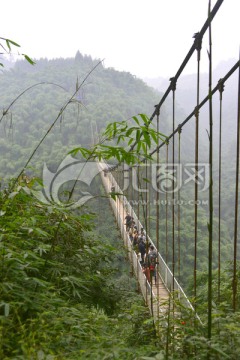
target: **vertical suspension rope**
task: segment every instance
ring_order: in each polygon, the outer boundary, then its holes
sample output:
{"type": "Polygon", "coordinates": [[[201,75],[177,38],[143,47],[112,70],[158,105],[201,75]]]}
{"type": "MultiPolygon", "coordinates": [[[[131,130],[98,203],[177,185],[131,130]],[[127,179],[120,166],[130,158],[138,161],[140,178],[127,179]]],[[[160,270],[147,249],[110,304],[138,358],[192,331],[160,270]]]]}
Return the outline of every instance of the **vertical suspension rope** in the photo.
{"type": "MultiPolygon", "coordinates": [[[[145,194],[145,207],[144,216],[144,220],[146,232],[147,236],[149,231],[148,226],[148,217],[147,219],[148,215],[148,192],[146,191],[145,194]]],[[[148,167],[147,158],[145,161],[145,176],[146,180],[145,179],[146,189],[147,190],[147,185],[148,183],[146,181],[148,179],[148,167]]],[[[147,247],[147,252],[148,250],[148,245],[147,247]]],[[[144,209],[144,206],[143,207],[144,209]]]]}
{"type": "Polygon", "coordinates": [[[234,260],[233,279],[233,309],[235,313],[237,306],[237,241],[238,219],[238,207],[239,185],[239,163],[240,141],[240,66],[239,68],[238,89],[238,112],[237,117],[238,115],[237,124],[237,136],[236,157],[236,178],[235,199],[235,211],[234,232],[234,260]]]}
{"type": "Polygon", "coordinates": [[[218,216],[218,302],[220,302],[220,288],[221,280],[220,282],[221,276],[221,176],[222,170],[221,172],[222,162],[222,94],[224,90],[224,84],[222,80],[220,79],[218,83],[219,89],[220,98],[220,102],[219,107],[220,107],[219,112],[219,159],[219,171],[218,175],[219,179],[218,190],[219,194],[218,199],[218,209],[219,207],[218,216]]]}
{"type": "MultiPolygon", "coordinates": [[[[175,201],[175,197],[174,180],[172,183],[172,270],[173,276],[172,287],[172,291],[174,291],[174,287],[175,267],[175,207],[174,203],[175,201]]],[[[176,82],[175,78],[171,78],[171,86],[173,98],[172,109],[172,130],[174,133],[175,127],[175,98],[176,82]]],[[[175,169],[175,138],[173,135],[172,142],[172,162],[173,172],[175,169]]]]}
{"type": "MultiPolygon", "coordinates": [[[[142,192],[141,187],[140,170],[140,166],[138,163],[137,168],[136,174],[137,180],[137,195],[138,193],[137,199],[138,197],[137,206],[137,217],[139,221],[142,221],[142,219],[140,219],[140,203],[141,201],[143,215],[143,219],[145,218],[144,215],[144,205],[142,192]]],[[[145,295],[146,303],[148,306],[148,285],[147,276],[145,276],[145,295]]],[[[148,243],[147,232],[146,235],[146,247],[148,247],[148,243]]],[[[140,161],[139,162],[140,164],[140,161]]]]}
{"type": "Polygon", "coordinates": [[[148,195],[148,199],[147,214],[148,228],[148,232],[150,239],[151,237],[151,217],[150,219],[151,213],[151,195],[151,189],[149,180],[148,182],[151,172],[151,161],[149,161],[149,169],[147,170],[148,176],[146,179],[146,186],[148,195]]]}
{"type": "MultiPolygon", "coordinates": [[[[173,180],[172,183],[172,276],[172,288],[173,300],[175,300],[175,185],[173,180]]],[[[176,84],[176,80],[174,77],[171,79],[172,101],[172,132],[174,132],[175,128],[175,98],[176,84]]],[[[172,143],[172,165],[173,175],[175,171],[175,137],[173,134],[172,143]]],[[[174,315],[175,309],[175,301],[173,301],[172,304],[172,309],[174,315]]],[[[173,350],[174,348],[174,331],[173,333],[173,350]]],[[[170,307],[169,310],[170,312],[170,307]]]]}
{"type": "MultiPolygon", "coordinates": [[[[157,190],[156,197],[156,236],[157,250],[158,254],[160,250],[159,245],[159,225],[160,207],[160,202],[159,191],[158,186],[156,186],[157,190]]],[[[160,108],[156,106],[157,124],[157,135],[159,132],[159,122],[160,108]]],[[[159,270],[159,265],[157,261],[157,298],[159,301],[159,278],[158,274],[159,270]]],[[[160,318],[159,306],[157,306],[157,310],[158,328],[158,332],[159,334],[160,325],[159,316],[160,318]]],[[[159,148],[157,151],[157,164],[156,169],[158,169],[159,163],[159,148]]],[[[158,181],[158,171],[156,171],[156,185],[158,181]]],[[[157,141],[157,146],[159,146],[159,137],[157,141]]]]}
{"type": "MultiPolygon", "coordinates": [[[[143,193],[146,192],[146,189],[142,189],[142,184],[141,180],[143,179],[143,174],[141,173],[145,170],[143,168],[141,172],[140,171],[140,166],[138,166],[137,183],[138,181],[138,192],[140,199],[141,200],[137,203],[139,204],[138,209],[138,217],[143,223],[145,228],[146,234],[147,232],[146,215],[145,209],[146,199],[146,198],[144,199],[143,193]],[[141,214],[139,209],[142,209],[141,214]],[[141,218],[141,219],[139,218],[140,216],[141,218]],[[141,208],[140,207],[141,204],[141,208]]],[[[146,236],[147,243],[148,245],[148,239],[146,236]]]]}
{"type": "MultiPolygon", "coordinates": [[[[117,215],[117,224],[119,224],[119,194],[116,198],[117,215]]],[[[115,178],[118,185],[119,185],[118,174],[118,173],[116,170],[115,178]]],[[[118,189],[117,192],[119,192],[118,189]]]]}
{"type": "MultiPolygon", "coordinates": [[[[196,301],[197,291],[197,247],[198,233],[197,235],[198,227],[198,174],[199,152],[199,112],[200,90],[200,65],[201,53],[202,39],[198,32],[195,36],[195,47],[197,51],[197,98],[196,100],[197,102],[195,110],[195,120],[196,118],[195,125],[195,188],[194,193],[195,191],[194,218],[194,298],[196,301]]],[[[195,304],[195,311],[196,309],[196,302],[195,304]]]]}
{"type": "Polygon", "coordinates": [[[213,128],[212,95],[212,44],[211,21],[210,14],[211,4],[211,0],[209,0],[208,10],[209,32],[209,54],[208,52],[209,58],[209,222],[208,224],[209,238],[208,257],[209,255],[208,264],[208,339],[211,340],[212,328],[212,253],[213,231],[213,128]]]}
{"type": "MultiPolygon", "coordinates": [[[[148,253],[149,247],[148,228],[147,214],[148,212],[147,207],[148,195],[146,190],[145,192],[145,201],[143,201],[143,197],[141,192],[141,196],[142,205],[143,217],[143,222],[145,227],[146,239],[146,256],[148,253]]],[[[152,294],[152,290],[151,288],[150,306],[152,315],[153,315],[153,303],[152,294]]],[[[146,279],[146,293],[145,295],[148,303],[148,285],[147,276],[146,279]]],[[[145,161],[145,176],[147,180],[147,158],[145,161]]],[[[146,181],[145,184],[147,184],[146,181]]],[[[152,284],[153,283],[149,284],[152,285],[152,284]]],[[[143,170],[144,172],[144,169],[143,170]]]]}
{"type": "MultiPolygon", "coordinates": [[[[127,195],[123,193],[125,192],[123,190],[122,203],[122,219],[124,219],[125,202],[124,199],[125,201],[124,197],[127,195]]],[[[126,187],[124,186],[125,184],[125,171],[124,166],[123,164],[122,177],[122,186],[120,187],[126,187]]],[[[125,191],[128,191],[128,187],[127,190],[125,191]]]]}
{"type": "MultiPolygon", "coordinates": [[[[121,204],[123,201],[123,195],[120,195],[119,198],[119,222],[121,218],[121,204]]],[[[120,187],[121,188],[122,188],[121,183],[121,179],[122,173],[120,169],[118,171],[118,183],[120,187]]],[[[120,192],[123,194],[123,191],[120,192]]]]}
{"type": "MultiPolygon", "coordinates": [[[[166,191],[165,194],[165,204],[166,202],[165,209],[165,214],[166,218],[165,219],[165,231],[166,237],[165,241],[166,263],[168,263],[168,191],[166,191]]],[[[170,141],[166,140],[166,168],[168,165],[168,148],[169,142],[170,141]]],[[[168,174],[167,172],[167,176],[166,180],[167,184],[168,185],[168,174]]],[[[167,185],[167,189],[168,187],[167,185]]]]}
{"type": "MultiPolygon", "coordinates": [[[[129,196],[128,200],[131,206],[131,202],[133,204],[133,201],[132,202],[133,198],[134,192],[132,184],[133,168],[131,167],[129,167],[129,196]]],[[[131,210],[131,215],[133,218],[133,205],[130,208],[131,210]]]]}
{"type": "MultiPolygon", "coordinates": [[[[177,226],[178,232],[178,236],[177,241],[178,239],[178,277],[180,282],[181,270],[181,240],[180,242],[181,236],[181,227],[180,229],[181,223],[180,207],[181,197],[180,190],[180,186],[178,186],[178,222],[177,226]]],[[[181,163],[181,133],[182,129],[181,126],[178,126],[178,165],[180,169],[181,163]]]]}
{"type": "MultiPolygon", "coordinates": [[[[131,188],[130,181],[130,177],[131,169],[129,166],[128,169],[123,171],[124,175],[124,179],[125,177],[125,172],[127,175],[128,180],[127,184],[128,184],[125,197],[126,197],[127,201],[130,197],[130,186],[131,188]]],[[[134,275],[134,256],[133,245],[132,243],[132,248],[131,255],[132,253],[131,262],[131,275],[134,275]]],[[[131,207],[131,214],[129,215],[133,216],[133,210],[131,207]]],[[[126,207],[125,211],[126,210],[128,213],[129,209],[126,207]]],[[[124,205],[126,206],[126,202],[124,205]]]]}
{"type": "Polygon", "coordinates": [[[139,220],[140,212],[140,197],[139,193],[140,195],[139,186],[139,181],[140,183],[139,178],[140,174],[139,173],[139,164],[137,167],[137,175],[136,173],[137,177],[138,188],[137,195],[138,193],[137,197],[138,201],[137,199],[137,216],[139,220]]]}
{"type": "MultiPolygon", "coordinates": [[[[145,199],[146,203],[145,218],[146,230],[147,238],[149,237],[150,239],[150,235],[149,216],[149,207],[150,209],[149,203],[150,199],[149,192],[149,182],[147,181],[148,179],[148,174],[149,172],[147,159],[145,163],[146,165],[145,174],[146,180],[145,178],[146,190],[146,197],[145,199]]],[[[151,289],[150,298],[151,312],[153,319],[153,324],[155,324],[154,320],[153,303],[153,289],[152,291],[153,283],[153,278],[150,274],[150,285],[151,289]]],[[[146,254],[148,254],[149,249],[149,245],[147,240],[147,245],[146,254]]]]}
{"type": "Polygon", "coordinates": [[[134,207],[135,201],[135,190],[133,184],[134,171],[134,167],[131,167],[131,180],[132,196],[132,203],[130,203],[130,204],[134,211],[135,211],[134,207]]]}

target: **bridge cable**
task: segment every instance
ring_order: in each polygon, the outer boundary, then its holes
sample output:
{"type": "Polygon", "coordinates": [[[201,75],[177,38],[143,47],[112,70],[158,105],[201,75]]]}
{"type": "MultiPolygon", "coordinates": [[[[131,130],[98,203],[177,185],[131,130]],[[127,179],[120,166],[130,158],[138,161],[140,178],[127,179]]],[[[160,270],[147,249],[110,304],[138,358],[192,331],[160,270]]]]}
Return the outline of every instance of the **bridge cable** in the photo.
{"type": "MultiPolygon", "coordinates": [[[[165,194],[165,233],[165,253],[166,263],[168,263],[168,191],[166,191],[165,194]]],[[[167,139],[166,148],[166,167],[168,167],[168,161],[169,143],[167,139]]],[[[168,190],[168,171],[166,174],[166,187],[168,190]]]]}
{"type": "Polygon", "coordinates": [[[222,100],[224,88],[224,83],[221,78],[218,83],[219,89],[219,96],[220,94],[219,103],[219,158],[218,160],[219,164],[218,179],[219,177],[218,190],[219,194],[218,195],[218,209],[219,207],[218,216],[218,301],[220,304],[220,296],[221,274],[221,192],[222,170],[222,100]]]}
{"type": "MultiPolygon", "coordinates": [[[[208,229],[209,235],[208,240],[209,238],[208,245],[208,339],[211,340],[212,334],[212,306],[213,308],[212,299],[212,291],[213,281],[212,274],[213,252],[213,111],[212,104],[213,106],[212,96],[210,96],[212,92],[212,33],[210,17],[211,0],[209,0],[208,10],[209,18],[209,50],[208,54],[209,58],[209,86],[208,88],[209,92],[209,103],[208,101],[209,107],[209,140],[209,218],[208,229]]],[[[208,353],[206,358],[210,359],[210,354],[208,353]]]]}
{"type": "MultiPolygon", "coordinates": [[[[160,215],[160,199],[158,185],[157,187],[158,181],[158,177],[159,157],[159,151],[157,151],[157,160],[156,175],[155,173],[156,179],[156,237],[157,249],[157,253],[161,252],[160,251],[160,246],[159,241],[160,241],[159,237],[160,215]]],[[[159,302],[159,294],[160,296],[159,289],[159,265],[157,262],[157,272],[156,270],[157,278],[157,296],[159,302]]],[[[160,310],[158,305],[157,309],[158,329],[158,333],[159,335],[160,327],[160,320],[159,322],[160,316],[160,310]]],[[[159,120],[160,112],[158,108],[157,115],[157,134],[159,131],[159,120]]],[[[157,141],[157,146],[159,142],[159,138],[157,141]]]]}
{"type": "MultiPolygon", "coordinates": [[[[168,144],[169,144],[169,140],[177,134],[178,130],[178,128],[177,128],[169,135],[168,135],[167,139],[160,144],[153,150],[150,152],[149,156],[155,155],[154,154],[164,146],[168,144]]],[[[210,97],[212,98],[215,93],[219,90],[219,84],[217,84],[211,91],[200,103],[198,107],[198,111],[209,101],[210,97]]],[[[240,68],[240,60],[238,60],[235,64],[221,80],[225,83],[231,76],[236,70],[240,68]]],[[[196,106],[193,111],[189,114],[183,122],[178,125],[182,127],[181,128],[188,123],[188,122],[196,113],[196,106]]],[[[118,164],[116,165],[115,165],[111,168],[108,170],[110,171],[114,170],[119,164],[118,164]]],[[[138,162],[141,163],[145,162],[146,157],[144,157],[138,162]]],[[[156,108],[158,108],[158,105],[155,105],[156,108]]]]}
{"type": "Polygon", "coordinates": [[[140,172],[140,168],[141,167],[137,166],[137,172],[138,186],[138,190],[137,192],[138,196],[137,209],[137,214],[139,220],[140,214],[140,199],[139,192],[140,194],[139,185],[139,180],[140,172]]]}
{"type": "MultiPolygon", "coordinates": [[[[214,94],[214,93],[218,91],[218,83],[211,91],[201,102],[199,105],[199,109],[203,107],[203,106],[214,94]]],[[[230,70],[222,79],[225,82],[240,66],[240,61],[239,59],[236,63],[230,70]]],[[[195,114],[196,109],[194,109],[180,125],[181,125],[182,128],[195,114]]],[[[151,156],[157,152],[160,148],[166,145],[166,140],[163,142],[152,151],[149,155],[151,156]]],[[[167,137],[168,141],[176,134],[178,130],[176,129],[167,137]]],[[[143,162],[145,159],[144,157],[141,161],[143,162]]]]}
{"type": "Polygon", "coordinates": [[[200,65],[201,55],[202,39],[199,34],[195,34],[195,42],[197,53],[197,104],[195,110],[195,188],[194,190],[195,194],[194,217],[194,302],[195,312],[196,310],[197,285],[197,257],[198,223],[198,173],[199,167],[198,169],[199,157],[199,113],[200,91],[200,65]]]}
{"type": "MultiPolygon", "coordinates": [[[[198,33],[194,34],[194,38],[195,38],[194,42],[183,61],[178,70],[173,78],[175,79],[175,83],[177,81],[187,64],[196,49],[196,45],[199,40],[203,38],[203,36],[208,28],[209,27],[209,23],[213,20],[224,0],[218,0],[212,10],[210,14],[204,24],[202,28],[198,33]]],[[[156,115],[165,101],[172,89],[172,84],[171,82],[157,106],[155,106],[155,109],[150,118],[150,124],[156,115]]],[[[129,152],[133,150],[137,143],[136,140],[131,146],[129,150],[129,152]]],[[[114,165],[114,169],[115,168],[119,166],[119,164],[114,165]]]]}
{"type": "MultiPolygon", "coordinates": [[[[127,183],[126,194],[125,198],[127,199],[131,199],[132,197],[132,187],[129,185],[132,183],[131,180],[131,174],[132,172],[130,168],[129,168],[122,172],[127,174],[127,179],[128,179],[127,183]]],[[[132,268],[131,273],[134,274],[134,251],[131,252],[132,256],[131,262],[132,268]]],[[[133,207],[130,207],[131,213],[130,215],[133,217],[133,207]]],[[[134,247],[134,244],[132,244],[132,247],[134,247]]],[[[125,184],[122,185],[125,187],[125,184]]],[[[137,275],[138,277],[138,272],[137,275]]],[[[126,178],[125,176],[124,178],[126,178]]]]}
{"type": "MultiPolygon", "coordinates": [[[[150,208],[149,204],[150,200],[150,194],[149,192],[150,188],[150,184],[148,180],[148,162],[146,158],[145,178],[146,190],[146,198],[145,203],[146,209],[145,213],[146,219],[145,217],[146,230],[147,238],[150,238],[150,208]]],[[[150,277],[151,295],[150,293],[151,308],[152,316],[154,315],[153,308],[153,294],[152,290],[153,282],[153,276],[151,276],[152,274],[150,273],[150,277]]],[[[147,250],[146,254],[148,254],[150,244],[147,241],[147,250]]],[[[153,318],[153,323],[154,321],[154,316],[153,318]]]]}
{"type": "MultiPolygon", "coordinates": [[[[175,198],[175,184],[173,180],[172,183],[172,266],[173,280],[172,285],[173,297],[175,288],[174,290],[175,284],[174,286],[175,268],[175,208],[174,204],[175,198]]],[[[172,130],[174,133],[175,127],[175,98],[176,84],[176,80],[175,78],[171,78],[172,101],[172,130]]],[[[174,175],[175,167],[175,139],[173,136],[172,141],[172,169],[174,175]]],[[[174,307],[174,303],[173,301],[173,305],[174,307]]]]}
{"type": "MultiPolygon", "coordinates": [[[[145,228],[146,238],[146,256],[147,256],[149,248],[148,226],[148,221],[147,217],[148,211],[147,201],[148,203],[147,188],[147,184],[146,180],[148,175],[147,172],[147,160],[145,160],[145,181],[144,181],[146,188],[142,188],[142,183],[144,167],[140,173],[140,167],[138,164],[137,168],[137,172],[138,192],[138,220],[140,217],[140,204],[141,204],[143,223],[145,228]],[[143,192],[145,192],[145,199],[143,196],[143,192]]],[[[146,288],[146,292],[145,297],[147,302],[148,300],[148,280],[146,275],[145,279],[146,283],[145,288],[146,288]]],[[[153,301],[152,290],[151,292],[150,302],[150,306],[152,317],[153,315],[153,301]]],[[[152,289],[152,283],[151,278],[149,283],[152,289]]],[[[154,319],[153,322],[154,324],[154,319]]]]}
{"type": "MultiPolygon", "coordinates": [[[[209,25],[215,16],[218,11],[224,0],[218,0],[207,19],[204,24],[202,28],[198,34],[199,39],[202,38],[209,26],[209,25]]],[[[175,81],[178,82],[177,81],[188,62],[193,54],[196,48],[196,42],[195,40],[189,51],[178,70],[175,76],[174,77],[175,81]]],[[[170,84],[168,88],[164,94],[158,105],[159,110],[169,94],[172,89],[172,85],[170,84]]],[[[151,121],[156,115],[157,111],[156,107],[155,110],[152,115],[150,119],[151,121]]]]}
{"type": "Polygon", "coordinates": [[[148,230],[148,234],[151,239],[151,224],[150,215],[150,211],[151,205],[150,207],[151,198],[151,194],[150,183],[149,179],[150,177],[151,161],[148,162],[150,163],[145,165],[147,165],[146,170],[146,186],[147,190],[146,194],[149,194],[147,195],[146,204],[147,208],[146,215],[147,213],[148,230]]]}
{"type": "Polygon", "coordinates": [[[235,196],[235,211],[234,232],[234,260],[233,279],[233,310],[236,311],[237,303],[237,249],[237,242],[238,220],[238,208],[239,186],[239,163],[240,141],[240,69],[239,67],[238,86],[238,103],[237,124],[237,135],[236,156],[236,175],[235,196]]]}
{"type": "MultiPolygon", "coordinates": [[[[181,279],[181,217],[180,208],[181,200],[180,185],[178,181],[178,204],[177,215],[178,213],[177,221],[177,225],[178,233],[177,231],[178,253],[178,279],[179,283],[181,279]]],[[[182,130],[181,126],[178,126],[178,165],[180,169],[181,163],[181,134],[182,130]]]]}

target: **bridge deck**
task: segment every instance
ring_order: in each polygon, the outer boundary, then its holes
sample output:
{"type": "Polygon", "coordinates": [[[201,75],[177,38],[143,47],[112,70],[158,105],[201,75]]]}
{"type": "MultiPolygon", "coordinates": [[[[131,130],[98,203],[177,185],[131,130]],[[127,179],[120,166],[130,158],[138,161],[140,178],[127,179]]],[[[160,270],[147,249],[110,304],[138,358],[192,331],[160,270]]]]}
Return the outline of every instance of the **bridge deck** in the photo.
{"type": "MultiPolygon", "coordinates": [[[[153,280],[152,289],[152,290],[155,296],[156,296],[160,299],[164,300],[168,299],[169,295],[169,293],[167,290],[160,277],[158,273],[157,278],[156,286],[153,280]]],[[[124,224],[125,220],[125,217],[127,214],[126,210],[125,210],[123,202],[120,200],[118,200],[119,202],[118,208],[120,211],[121,222],[124,224]]],[[[108,188],[111,184],[109,178],[108,180],[108,188]]]]}
{"type": "MultiPolygon", "coordinates": [[[[124,203],[123,196],[116,196],[116,199],[110,199],[111,205],[119,227],[125,246],[128,251],[128,256],[130,261],[132,265],[133,271],[137,279],[142,293],[146,303],[155,319],[157,319],[160,312],[165,312],[167,305],[169,297],[169,293],[164,284],[158,271],[157,272],[157,281],[155,286],[154,280],[152,285],[148,282],[146,277],[143,272],[138,256],[133,248],[124,224],[127,213],[124,203]],[[160,303],[164,303],[163,304],[159,306],[160,303]]],[[[112,187],[115,187],[115,191],[118,193],[120,189],[119,188],[113,176],[109,173],[105,173],[102,171],[100,172],[102,180],[106,193],[111,193],[112,187]]],[[[103,168],[102,164],[97,165],[102,169],[103,168]]],[[[133,218],[137,221],[139,219],[133,218]]]]}

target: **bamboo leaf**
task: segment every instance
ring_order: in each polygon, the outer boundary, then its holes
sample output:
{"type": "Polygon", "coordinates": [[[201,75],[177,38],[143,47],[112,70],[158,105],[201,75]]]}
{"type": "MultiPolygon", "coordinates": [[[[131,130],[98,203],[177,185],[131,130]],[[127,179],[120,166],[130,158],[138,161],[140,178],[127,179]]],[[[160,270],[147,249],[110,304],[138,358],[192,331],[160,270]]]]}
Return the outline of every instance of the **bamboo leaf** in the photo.
{"type": "Polygon", "coordinates": [[[130,144],[132,143],[134,139],[132,138],[130,138],[129,142],[128,140],[128,145],[132,145],[130,144]]]}
{"type": "Polygon", "coordinates": [[[147,125],[148,126],[150,122],[150,120],[147,115],[143,114],[139,114],[139,115],[142,119],[146,126],[147,125]]]}
{"type": "Polygon", "coordinates": [[[143,131],[143,136],[146,143],[149,148],[151,147],[151,142],[150,137],[148,131],[143,131]]]}
{"type": "Polygon", "coordinates": [[[28,55],[24,54],[22,54],[24,57],[26,61],[27,59],[27,63],[28,62],[32,65],[36,64],[28,55]]]}
{"type": "Polygon", "coordinates": [[[136,141],[139,142],[141,137],[141,133],[140,130],[137,130],[136,137],[136,141]]]}
{"type": "Polygon", "coordinates": [[[141,144],[144,154],[147,154],[147,150],[146,145],[144,142],[141,142],[141,144]]]}
{"type": "Polygon", "coordinates": [[[13,45],[17,47],[20,47],[20,45],[13,41],[9,39],[6,39],[6,42],[13,45]]]}
{"type": "Polygon", "coordinates": [[[35,228],[34,230],[38,233],[44,236],[45,237],[49,237],[49,234],[45,231],[43,231],[43,230],[39,228],[35,228]]]}
{"type": "Polygon", "coordinates": [[[10,51],[11,51],[11,47],[10,42],[7,38],[6,40],[6,43],[9,50],[10,51]]]}
{"type": "Polygon", "coordinates": [[[137,124],[138,125],[139,125],[139,121],[137,117],[135,116],[132,117],[133,119],[137,124]]]}

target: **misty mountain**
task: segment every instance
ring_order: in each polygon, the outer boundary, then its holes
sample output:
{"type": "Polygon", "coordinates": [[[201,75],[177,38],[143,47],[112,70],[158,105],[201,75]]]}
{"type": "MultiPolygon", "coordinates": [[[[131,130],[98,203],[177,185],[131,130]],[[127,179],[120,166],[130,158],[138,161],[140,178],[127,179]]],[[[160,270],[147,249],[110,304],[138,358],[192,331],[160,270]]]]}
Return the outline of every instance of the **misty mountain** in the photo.
{"type": "MultiPolygon", "coordinates": [[[[151,88],[142,80],[137,78],[130,73],[117,71],[111,68],[105,68],[101,61],[82,54],[78,51],[75,58],[64,59],[60,58],[52,60],[42,59],[38,60],[34,66],[23,60],[17,61],[13,67],[4,67],[0,75],[0,104],[2,115],[0,125],[0,178],[17,175],[31,155],[34,152],[30,165],[31,171],[40,172],[45,162],[54,168],[66,155],[69,151],[78,146],[88,146],[93,143],[93,137],[99,136],[109,122],[126,120],[140,113],[144,113],[150,116],[154,110],[154,106],[161,96],[159,91],[151,88]],[[79,90],[73,99],[69,102],[79,85],[79,90]]],[[[164,122],[163,131],[167,131],[166,121],[164,122]]]]}
{"type": "MultiPolygon", "coordinates": [[[[237,118],[237,89],[238,83],[237,79],[238,75],[238,71],[234,71],[236,72],[226,81],[223,92],[222,111],[222,141],[226,163],[228,162],[228,158],[232,158],[233,148],[235,152],[237,118]]],[[[183,111],[184,117],[178,118],[180,123],[195,109],[197,98],[197,74],[191,74],[189,75],[185,75],[179,78],[175,94],[175,98],[179,109],[183,111]]],[[[209,116],[209,112],[208,103],[200,109],[199,118],[199,123],[200,145],[204,148],[206,144],[208,144],[209,116]]],[[[225,76],[236,63],[237,59],[231,59],[221,63],[213,70],[212,89],[217,85],[219,80],[225,76]]],[[[213,120],[214,140],[217,145],[219,136],[220,112],[219,92],[217,91],[213,97],[213,120]]],[[[144,78],[144,81],[150,86],[164,93],[167,89],[170,83],[168,79],[160,77],[161,78],[144,78]]],[[[207,73],[202,73],[200,76],[200,102],[208,95],[209,77],[207,73]]],[[[193,116],[188,122],[194,125],[195,120],[193,116]]]]}
{"type": "MultiPolygon", "coordinates": [[[[176,93],[175,97],[178,104],[183,110],[186,116],[190,114],[194,109],[196,105],[197,97],[197,74],[191,74],[189,75],[184,75],[178,79],[176,93]]],[[[235,74],[228,79],[225,85],[223,96],[224,101],[223,108],[225,105],[226,108],[233,107],[234,98],[233,93],[236,93],[237,79],[237,71],[235,71],[235,74]]],[[[217,85],[218,81],[223,78],[236,63],[238,59],[230,59],[230,60],[219,63],[217,67],[213,70],[212,87],[213,88],[217,85]]],[[[170,83],[169,79],[160,77],[158,78],[144,78],[143,80],[150,86],[158,90],[163,93],[166,91],[170,83]]],[[[201,73],[200,76],[200,102],[208,95],[209,85],[209,77],[207,73],[201,73]]],[[[204,122],[205,116],[205,109],[203,112],[203,120],[201,120],[201,114],[202,110],[200,110],[200,121],[204,122]]]]}

